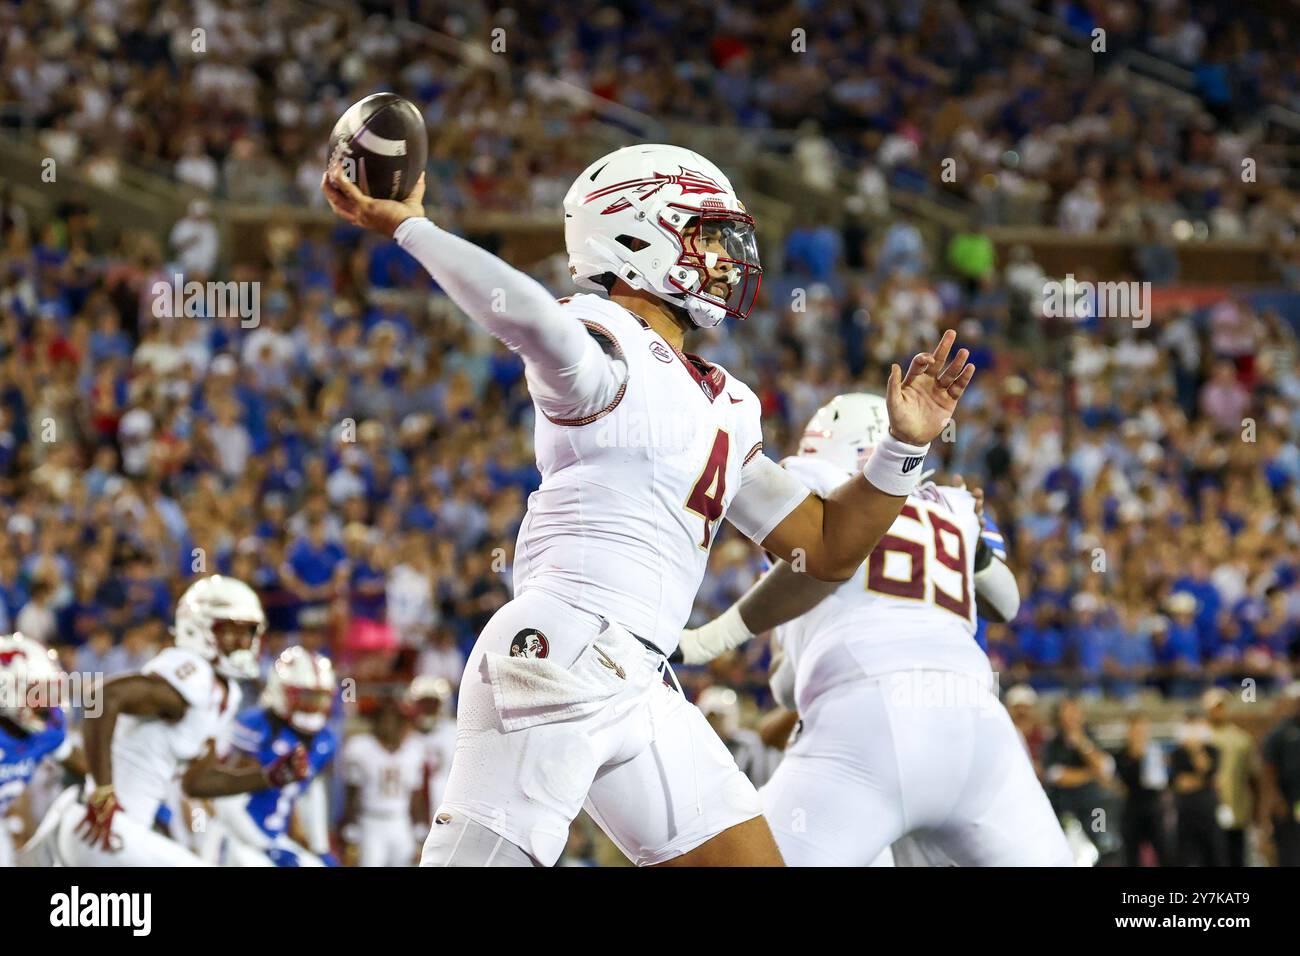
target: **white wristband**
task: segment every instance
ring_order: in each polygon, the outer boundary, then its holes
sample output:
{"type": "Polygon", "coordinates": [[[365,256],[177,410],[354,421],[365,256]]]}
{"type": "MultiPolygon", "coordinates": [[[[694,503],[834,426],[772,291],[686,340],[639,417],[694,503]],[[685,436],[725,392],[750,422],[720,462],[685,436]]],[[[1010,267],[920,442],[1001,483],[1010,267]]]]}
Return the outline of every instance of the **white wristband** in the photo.
{"type": "Polygon", "coordinates": [[[706,663],[749,640],[754,636],[745,624],[738,610],[738,605],[733,605],[716,618],[697,629],[684,631],[680,641],[683,663],[690,665],[706,663]]]}
{"type": "Polygon", "coordinates": [[[923,467],[930,445],[918,446],[900,441],[887,434],[875,446],[863,469],[863,476],[881,491],[889,495],[904,497],[908,495],[916,488],[924,471],[923,467]]]}

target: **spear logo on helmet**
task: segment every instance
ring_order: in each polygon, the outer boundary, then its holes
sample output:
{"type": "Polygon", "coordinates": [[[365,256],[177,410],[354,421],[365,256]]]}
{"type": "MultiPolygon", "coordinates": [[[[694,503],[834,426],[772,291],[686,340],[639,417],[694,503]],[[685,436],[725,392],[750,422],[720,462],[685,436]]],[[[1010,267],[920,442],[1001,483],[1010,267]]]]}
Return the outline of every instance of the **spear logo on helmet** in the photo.
{"type": "MultiPolygon", "coordinates": [[[[587,195],[583,200],[584,204],[628,189],[643,199],[652,196],[665,186],[678,184],[683,195],[702,194],[721,194],[725,191],[722,186],[705,174],[683,167],[678,174],[665,174],[656,172],[653,177],[639,180],[630,180],[606,186],[587,195]]],[[[608,215],[630,208],[630,201],[624,196],[602,210],[602,215],[608,215]]]]}

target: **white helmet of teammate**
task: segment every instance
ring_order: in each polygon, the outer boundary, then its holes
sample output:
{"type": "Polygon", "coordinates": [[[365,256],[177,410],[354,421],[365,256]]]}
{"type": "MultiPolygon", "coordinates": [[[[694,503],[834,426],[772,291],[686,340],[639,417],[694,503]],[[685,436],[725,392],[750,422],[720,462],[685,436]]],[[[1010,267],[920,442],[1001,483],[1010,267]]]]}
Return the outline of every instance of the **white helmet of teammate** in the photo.
{"type": "Polygon", "coordinates": [[[29,733],[36,734],[47,729],[52,718],[52,711],[60,706],[59,684],[63,671],[54,652],[39,642],[20,633],[0,636],[0,715],[8,719],[29,733]]]}
{"type": "Polygon", "coordinates": [[[218,673],[236,679],[252,679],[257,677],[260,639],[266,628],[266,619],[259,597],[246,583],[234,578],[218,574],[196,580],[182,595],[177,605],[173,632],[177,646],[193,651],[212,663],[218,673]]]}
{"type": "Polygon", "coordinates": [[[701,692],[697,703],[698,709],[707,717],[716,717],[718,729],[726,736],[734,736],[740,725],[740,707],[738,695],[732,689],[714,685],[701,692]]]}
{"type": "Polygon", "coordinates": [[[335,672],[331,660],[300,646],[292,646],[283,651],[271,667],[260,703],[297,730],[306,734],[317,734],[327,723],[336,688],[335,672]]]}
{"type": "Polygon", "coordinates": [[[575,180],[564,200],[566,246],[572,275],[579,288],[606,290],[601,278],[612,274],[634,289],[647,291],[685,311],[695,325],[706,328],[718,325],[728,315],[743,319],[751,312],[762,280],[753,219],[720,169],[696,152],[671,145],[646,144],[621,148],[596,160],[575,180]]]}
{"type": "Polygon", "coordinates": [[[449,708],[453,686],[447,679],[423,674],[413,680],[406,694],[406,704],[415,725],[421,732],[427,732],[435,726],[440,715],[445,714],[449,708]]]}
{"type": "Polygon", "coordinates": [[[888,434],[889,421],[885,397],[868,393],[839,394],[816,412],[808,424],[800,441],[798,455],[821,459],[851,472],[859,470],[877,443],[888,434]]]}

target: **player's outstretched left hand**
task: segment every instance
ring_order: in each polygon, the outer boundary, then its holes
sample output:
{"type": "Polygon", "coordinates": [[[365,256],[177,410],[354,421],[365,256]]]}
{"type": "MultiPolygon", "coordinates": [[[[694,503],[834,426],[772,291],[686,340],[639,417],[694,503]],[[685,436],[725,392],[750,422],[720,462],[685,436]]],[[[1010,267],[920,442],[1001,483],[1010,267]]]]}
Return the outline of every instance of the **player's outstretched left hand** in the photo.
{"type": "Polygon", "coordinates": [[[914,357],[905,377],[897,364],[892,365],[887,386],[886,400],[889,417],[889,431],[898,440],[917,445],[925,445],[937,437],[951,417],[962,394],[974,375],[975,367],[966,362],[970,352],[962,347],[949,363],[948,356],[956,337],[956,333],[949,329],[932,352],[920,353],[914,357]]]}
{"type": "Polygon", "coordinates": [[[401,201],[371,198],[364,193],[344,175],[341,164],[335,164],[322,176],[321,189],[333,211],[346,221],[391,237],[404,220],[425,216],[422,200],[425,188],[425,178],[423,172],[410,195],[401,201]]]}

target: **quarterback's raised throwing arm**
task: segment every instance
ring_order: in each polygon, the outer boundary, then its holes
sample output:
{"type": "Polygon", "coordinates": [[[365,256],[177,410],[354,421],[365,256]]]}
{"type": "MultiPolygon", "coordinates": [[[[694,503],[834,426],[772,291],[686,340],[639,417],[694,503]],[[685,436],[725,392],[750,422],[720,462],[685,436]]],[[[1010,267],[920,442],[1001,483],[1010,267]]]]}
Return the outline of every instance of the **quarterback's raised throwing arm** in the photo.
{"type": "Polygon", "coordinates": [[[460,308],[524,360],[531,395],[550,415],[567,417],[580,415],[589,407],[599,408],[612,399],[622,384],[627,371],[623,363],[605,354],[582,322],[566,312],[540,283],[482,248],[433,224],[425,215],[423,205],[424,177],[405,201],[377,200],[365,195],[336,168],[325,173],[321,188],[335,212],[347,221],[393,238],[412,255],[460,308]]]}

